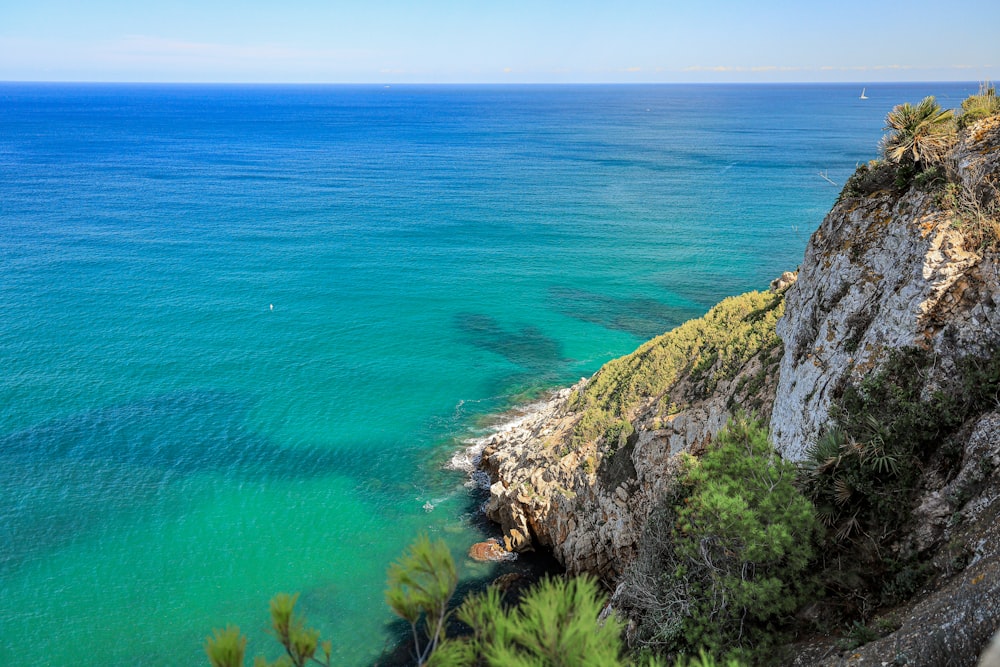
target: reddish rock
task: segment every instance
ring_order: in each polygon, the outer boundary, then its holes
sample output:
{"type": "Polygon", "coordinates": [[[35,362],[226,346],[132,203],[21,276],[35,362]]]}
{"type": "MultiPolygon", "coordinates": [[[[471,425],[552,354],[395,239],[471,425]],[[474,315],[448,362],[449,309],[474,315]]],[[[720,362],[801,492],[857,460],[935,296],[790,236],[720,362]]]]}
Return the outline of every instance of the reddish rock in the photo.
{"type": "Polygon", "coordinates": [[[516,554],[510,552],[504,549],[497,539],[492,538],[486,541],[477,543],[471,546],[468,553],[470,558],[479,561],[498,561],[511,560],[516,558],[516,554]]]}

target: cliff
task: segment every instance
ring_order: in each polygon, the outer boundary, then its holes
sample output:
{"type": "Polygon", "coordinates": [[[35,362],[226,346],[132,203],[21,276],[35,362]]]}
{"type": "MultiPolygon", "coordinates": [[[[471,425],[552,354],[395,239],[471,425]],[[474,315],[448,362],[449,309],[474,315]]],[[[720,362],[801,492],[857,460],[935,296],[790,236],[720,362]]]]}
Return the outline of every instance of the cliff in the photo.
{"type": "MultiPolygon", "coordinates": [[[[872,163],[859,168],[810,240],[796,282],[787,276],[768,292],[755,292],[723,301],[705,316],[653,340],[553,398],[515,426],[494,435],[483,452],[482,465],[492,479],[487,515],[502,525],[508,550],[548,547],[570,572],[594,572],[612,589],[635,556],[649,512],[677,470],[677,452],[699,453],[736,410],[753,411],[769,422],[773,444],[785,458],[799,461],[833,424],[847,392],[864,393],[863,384],[902,351],[914,350],[921,355],[908,381],[926,401],[964,396],[962,387],[998,371],[993,363],[1000,348],[1000,262],[996,247],[1000,176],[1000,118],[994,117],[969,126],[937,168],[902,182],[894,165],[872,163]]],[[[967,656],[954,664],[968,664],[1000,624],[1000,540],[996,534],[1000,507],[1000,398],[991,407],[967,404],[918,457],[919,477],[908,496],[913,520],[886,544],[894,557],[919,558],[934,572],[899,610],[894,632],[845,658],[821,641],[799,655],[798,664],[873,664],[905,654],[911,664],[936,664],[930,655],[967,656]]]]}
{"type": "Polygon", "coordinates": [[[559,393],[513,427],[495,434],[483,451],[482,466],[493,479],[486,514],[504,528],[506,548],[517,551],[539,546],[550,548],[570,573],[592,572],[611,586],[634,556],[646,517],[675,470],[674,455],[681,451],[700,451],[739,406],[769,414],[781,346],[773,327],[785,309],[782,293],[755,292],[725,300],[705,315],[647,343],[632,354],[608,363],[595,376],[559,393]]]}
{"type": "Polygon", "coordinates": [[[982,356],[995,347],[1000,336],[1000,273],[995,252],[983,252],[968,241],[970,218],[980,207],[985,188],[995,187],[1000,169],[1000,144],[996,120],[978,124],[948,156],[955,201],[945,206],[940,188],[914,186],[903,192],[891,186],[891,172],[883,165],[883,175],[866,168],[854,177],[809,242],[796,285],[788,292],[787,315],[777,326],[785,348],[771,424],[772,440],[786,458],[799,459],[828,422],[830,405],[848,383],[857,383],[886,358],[889,350],[912,346],[934,351],[939,360],[926,381],[929,388],[953,375],[956,359],[972,354],[982,356]]]}

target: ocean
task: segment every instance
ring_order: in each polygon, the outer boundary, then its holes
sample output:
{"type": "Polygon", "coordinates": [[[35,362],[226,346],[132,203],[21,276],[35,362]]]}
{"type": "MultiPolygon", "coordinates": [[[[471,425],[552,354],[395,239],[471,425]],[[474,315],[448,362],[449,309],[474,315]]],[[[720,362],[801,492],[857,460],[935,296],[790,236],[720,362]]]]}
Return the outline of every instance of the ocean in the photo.
{"type": "Polygon", "coordinates": [[[857,164],[874,158],[885,115],[894,104],[935,94],[944,106],[957,106],[978,84],[866,84],[868,100],[859,100],[862,85],[467,86],[268,86],[47,84],[1,83],[0,88],[0,631],[0,664],[207,665],[202,646],[211,629],[234,622],[251,637],[247,653],[277,657],[276,643],[266,633],[269,598],[277,592],[301,592],[299,607],[333,644],[337,665],[370,665],[394,644],[400,632],[382,598],[386,568],[420,531],[449,542],[465,582],[488,580],[494,567],[470,562],[464,551],[483,536],[465,473],[448,469],[450,456],[512,406],[592,373],[605,362],[704,311],[726,296],[760,288],[799,263],[805,244],[857,164]]]}

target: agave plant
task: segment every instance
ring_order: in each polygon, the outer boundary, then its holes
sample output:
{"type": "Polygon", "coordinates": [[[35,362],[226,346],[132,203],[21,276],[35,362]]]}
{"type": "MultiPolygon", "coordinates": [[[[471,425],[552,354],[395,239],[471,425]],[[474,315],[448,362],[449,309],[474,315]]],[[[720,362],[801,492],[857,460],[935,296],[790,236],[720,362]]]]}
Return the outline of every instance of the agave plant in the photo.
{"type": "Polygon", "coordinates": [[[933,96],[928,96],[915,106],[908,103],[897,105],[887,115],[885,128],[888,132],[882,139],[880,146],[881,151],[888,160],[895,163],[909,162],[918,167],[941,160],[947,151],[955,143],[956,133],[953,111],[949,109],[942,110],[933,96]]]}

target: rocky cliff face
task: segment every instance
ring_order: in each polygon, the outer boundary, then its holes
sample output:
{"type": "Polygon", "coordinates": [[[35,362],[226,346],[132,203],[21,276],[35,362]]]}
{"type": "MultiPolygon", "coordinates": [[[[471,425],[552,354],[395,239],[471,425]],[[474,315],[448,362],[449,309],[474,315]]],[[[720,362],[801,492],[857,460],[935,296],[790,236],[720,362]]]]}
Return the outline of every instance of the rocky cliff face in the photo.
{"type": "Polygon", "coordinates": [[[491,438],[484,448],[481,464],[492,480],[486,514],[503,527],[506,548],[517,551],[539,547],[549,548],[571,573],[592,572],[611,586],[635,555],[646,517],[675,471],[675,453],[702,449],[738,407],[747,406],[765,418],[770,412],[781,349],[772,328],[783,310],[783,289],[795,279],[788,273],[772,293],[753,293],[724,301],[710,313],[644,345],[637,352],[607,365],[597,375],[557,394],[491,438]],[[587,423],[596,415],[598,420],[623,417],[630,428],[613,439],[604,434],[587,439],[587,423]]]}
{"type": "MultiPolygon", "coordinates": [[[[811,239],[796,282],[776,285],[774,294],[752,296],[738,308],[732,304],[688,325],[730,332],[726,335],[693,335],[683,327],[608,365],[592,378],[558,394],[517,425],[494,435],[483,452],[482,465],[492,479],[488,515],[502,525],[508,550],[549,547],[570,572],[590,571],[612,586],[635,555],[647,516],[675,471],[675,454],[683,450],[698,452],[739,407],[751,408],[769,422],[774,443],[785,457],[799,460],[830,422],[830,409],[845,389],[882,366],[894,349],[914,347],[927,351],[933,362],[920,376],[925,395],[948,387],[963,359],[995,353],[1000,341],[1000,255],[983,244],[983,226],[1000,208],[1000,117],[974,124],[947,158],[947,186],[929,179],[905,189],[893,186],[894,171],[883,167],[860,168],[811,239]]],[[[995,533],[1000,509],[1000,419],[995,412],[978,416],[962,427],[947,461],[933,458],[919,484],[913,531],[898,548],[921,554],[943,574],[909,607],[898,631],[860,651],[843,664],[882,664],[905,646],[911,664],[934,664],[913,655],[971,655],[998,626],[996,577],[1000,554],[995,533]],[[952,634],[929,629],[952,627],[952,634]]],[[[828,644],[820,659],[803,652],[797,664],[842,664],[828,644]]]]}
{"type": "Polygon", "coordinates": [[[857,382],[885,359],[889,350],[913,345],[936,352],[939,362],[927,380],[928,388],[948,377],[958,356],[983,353],[1000,339],[1000,270],[995,253],[984,253],[970,246],[961,218],[976,214],[968,209],[1000,175],[1000,127],[995,123],[976,127],[952,153],[949,166],[961,186],[954,189],[951,202],[940,189],[915,187],[904,193],[878,182],[878,174],[869,174],[871,193],[862,186],[853,192],[851,183],[809,242],[796,285],[788,290],[786,315],[777,326],[785,348],[771,423],[772,440],[786,458],[800,459],[828,422],[830,406],[848,383],[857,382]]]}

